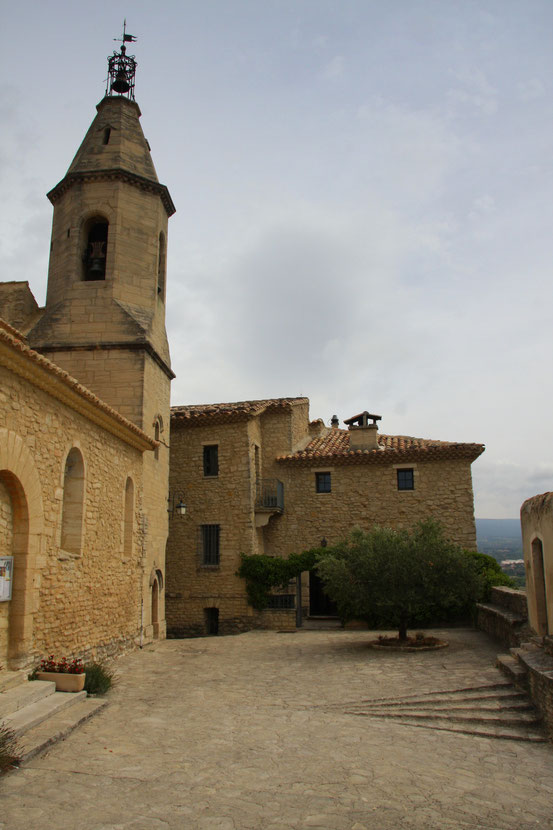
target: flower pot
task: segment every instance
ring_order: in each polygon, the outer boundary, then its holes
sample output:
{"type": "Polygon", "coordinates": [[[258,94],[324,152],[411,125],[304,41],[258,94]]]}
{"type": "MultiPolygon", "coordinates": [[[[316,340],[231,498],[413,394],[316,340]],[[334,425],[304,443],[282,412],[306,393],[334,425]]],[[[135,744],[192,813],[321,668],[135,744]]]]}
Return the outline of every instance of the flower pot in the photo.
{"type": "Polygon", "coordinates": [[[86,673],[76,674],[52,672],[42,672],[38,671],[36,674],[36,679],[46,681],[55,682],[56,686],[56,691],[69,692],[81,692],[84,688],[86,673]]]}

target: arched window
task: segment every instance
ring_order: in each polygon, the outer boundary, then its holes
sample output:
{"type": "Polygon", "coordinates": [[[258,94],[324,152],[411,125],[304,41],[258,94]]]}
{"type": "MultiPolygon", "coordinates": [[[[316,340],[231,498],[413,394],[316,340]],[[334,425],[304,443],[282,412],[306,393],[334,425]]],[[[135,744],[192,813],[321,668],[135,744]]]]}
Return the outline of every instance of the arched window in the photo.
{"type": "Polygon", "coordinates": [[[83,280],[88,281],[105,280],[106,272],[106,262],[107,252],[109,223],[104,217],[94,217],[85,224],[84,231],[83,274],[83,280]]]}
{"type": "Polygon", "coordinates": [[[84,464],[82,455],[77,448],[73,448],[69,453],[66,460],[64,475],[61,539],[61,548],[65,551],[79,555],[81,552],[84,498],[84,464]]]}
{"type": "MultiPolygon", "coordinates": [[[[154,437],[156,441],[159,441],[160,433],[160,428],[159,421],[156,421],[154,427],[154,437]]],[[[159,447],[156,447],[154,451],[154,456],[157,461],[159,458],[159,447]]]]}
{"type": "Polygon", "coordinates": [[[158,255],[158,265],[157,288],[157,294],[160,299],[164,300],[165,294],[166,257],[166,242],[164,233],[160,232],[159,236],[158,255]]]}
{"type": "Polygon", "coordinates": [[[124,517],[123,552],[125,556],[130,556],[132,553],[134,519],[134,483],[129,476],[126,481],[125,492],[124,517]]]}

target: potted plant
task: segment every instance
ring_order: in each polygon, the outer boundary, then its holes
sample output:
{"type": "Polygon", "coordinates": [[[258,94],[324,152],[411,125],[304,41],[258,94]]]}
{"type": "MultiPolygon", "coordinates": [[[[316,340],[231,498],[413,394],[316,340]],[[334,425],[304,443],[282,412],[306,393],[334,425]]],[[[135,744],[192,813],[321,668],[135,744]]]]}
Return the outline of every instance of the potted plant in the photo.
{"type": "Polygon", "coordinates": [[[79,692],[83,690],[85,682],[85,675],[83,663],[80,658],[76,658],[69,662],[65,657],[57,662],[53,654],[42,660],[39,668],[35,675],[38,680],[54,681],[56,685],[56,691],[71,692],[79,692]]]}

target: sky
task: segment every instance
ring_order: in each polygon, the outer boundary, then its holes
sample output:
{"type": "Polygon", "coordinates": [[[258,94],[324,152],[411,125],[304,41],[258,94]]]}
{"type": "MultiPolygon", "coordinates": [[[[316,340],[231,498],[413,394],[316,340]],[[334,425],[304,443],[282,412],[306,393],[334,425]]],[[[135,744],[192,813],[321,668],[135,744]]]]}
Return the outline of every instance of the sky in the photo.
{"type": "Polygon", "coordinates": [[[553,2],[546,0],[189,0],[65,2],[1,2],[0,66],[0,244],[1,280],[28,280],[38,302],[44,304],[52,207],[44,195],[63,177],[105,93],[106,57],[116,48],[124,17],[137,42],[127,50],[137,58],[136,97],[160,181],[168,186],[177,209],[169,224],[167,323],[174,372],[173,405],[304,395],[311,398],[311,418],[347,418],[365,409],[382,415],[381,432],[444,440],[484,443],[487,451],[473,464],[476,517],[515,518],[524,499],[553,488],[552,429],[552,264],[553,2]]]}

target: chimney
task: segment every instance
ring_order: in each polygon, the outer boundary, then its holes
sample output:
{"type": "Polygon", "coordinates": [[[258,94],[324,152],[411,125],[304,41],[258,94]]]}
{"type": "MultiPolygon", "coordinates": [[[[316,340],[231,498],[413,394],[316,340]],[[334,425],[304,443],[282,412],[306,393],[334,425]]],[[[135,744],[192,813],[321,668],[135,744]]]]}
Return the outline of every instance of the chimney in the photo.
{"type": "Polygon", "coordinates": [[[349,430],[349,448],[351,451],[360,450],[373,450],[378,448],[378,427],[376,422],[382,417],[365,411],[344,421],[349,430]],[[373,423],[368,423],[370,419],[373,423]]]}
{"type": "Polygon", "coordinates": [[[339,426],[339,420],[337,416],[338,415],[333,415],[330,422],[331,426],[333,429],[337,429],[339,426]]]}

